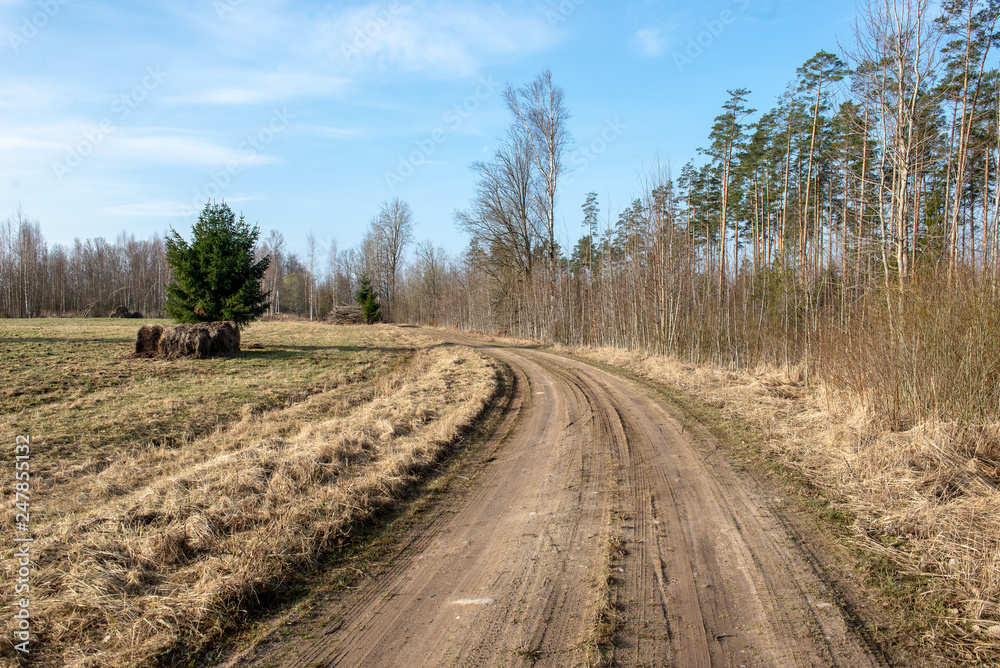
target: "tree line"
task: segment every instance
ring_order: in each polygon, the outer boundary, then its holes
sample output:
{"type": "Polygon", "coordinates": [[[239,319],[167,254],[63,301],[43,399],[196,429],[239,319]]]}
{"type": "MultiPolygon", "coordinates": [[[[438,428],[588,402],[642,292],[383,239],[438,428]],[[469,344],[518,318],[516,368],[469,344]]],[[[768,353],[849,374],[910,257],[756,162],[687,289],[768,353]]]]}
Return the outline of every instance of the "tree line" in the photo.
{"type": "MultiPolygon", "coordinates": [[[[633,201],[621,211],[604,211],[593,192],[568,219],[580,220],[582,237],[561,247],[556,225],[559,188],[571,140],[564,94],[547,69],[525,86],[507,85],[503,96],[511,121],[493,156],[470,165],[478,180],[472,199],[454,220],[472,238],[466,250],[452,257],[428,240],[413,246],[412,210],[399,198],[381,204],[359,245],[341,251],[334,242],[324,249],[310,233],[305,256],[289,252],[283,235],[273,230],[257,247],[257,256],[271,258],[263,282],[270,295],[269,315],[289,314],[319,319],[335,304],[350,302],[363,277],[371,282],[386,320],[435,324],[565,343],[618,346],[735,367],[775,364],[800,371],[807,381],[817,374],[862,398],[897,425],[920,415],[1000,416],[1000,363],[994,340],[1000,328],[1000,227],[1000,77],[996,56],[1000,0],[861,0],[852,39],[836,53],[821,50],[797,69],[784,94],[766,111],[753,110],[747,88],[730,90],[699,154],[677,171],[665,165],[646,174],[633,201]]],[[[138,241],[122,234],[112,245],[100,239],[47,248],[36,224],[17,213],[0,226],[0,316],[99,314],[121,303],[155,314],[162,313],[166,267],[162,240],[138,241]]]]}
{"type": "Polygon", "coordinates": [[[0,223],[0,317],[87,316],[105,316],[117,306],[126,306],[145,314],[162,315],[170,272],[166,260],[164,239],[156,234],[150,239],[139,239],[123,232],[112,243],[100,237],[86,240],[76,239],[72,245],[48,244],[45,240],[38,221],[31,219],[19,208],[15,213],[0,223]]]}
{"type": "Polygon", "coordinates": [[[456,214],[457,225],[473,235],[469,249],[452,264],[443,310],[434,313],[441,324],[534,339],[624,347],[735,367],[775,364],[800,369],[807,382],[817,373],[866,402],[897,427],[922,416],[1000,417],[999,360],[995,342],[1000,326],[997,280],[1000,275],[1000,80],[995,53],[1000,2],[993,0],[949,0],[936,7],[926,0],[862,0],[852,40],[837,54],[822,50],[803,64],[773,107],[761,113],[750,107],[750,90],[730,89],[702,150],[676,173],[668,166],[647,174],[636,198],[624,210],[602,216],[597,196],[591,193],[582,204],[582,236],[573,248],[555,254],[551,212],[567,139],[562,94],[547,71],[526,87],[506,90],[511,124],[492,160],[472,164],[479,181],[470,207],[456,214]]]}
{"type": "MultiPolygon", "coordinates": [[[[166,237],[156,234],[150,239],[139,239],[133,234],[120,233],[112,243],[101,237],[83,240],[77,239],[70,245],[46,242],[39,223],[19,209],[0,223],[0,318],[65,317],[104,317],[121,305],[150,317],[164,317],[172,271],[168,259],[170,241],[184,241],[176,232],[166,237]]],[[[255,246],[255,260],[270,259],[261,282],[263,291],[269,292],[266,316],[288,315],[323,320],[334,305],[351,302],[363,276],[368,276],[380,299],[387,304],[382,316],[389,318],[402,286],[407,249],[413,244],[413,214],[409,204],[397,198],[383,203],[370,221],[362,242],[341,252],[334,240],[324,246],[313,233],[308,233],[304,255],[290,251],[284,235],[274,229],[255,246]]],[[[417,263],[425,251],[418,250],[417,263]]],[[[442,250],[431,250],[440,258],[442,250]]]]}

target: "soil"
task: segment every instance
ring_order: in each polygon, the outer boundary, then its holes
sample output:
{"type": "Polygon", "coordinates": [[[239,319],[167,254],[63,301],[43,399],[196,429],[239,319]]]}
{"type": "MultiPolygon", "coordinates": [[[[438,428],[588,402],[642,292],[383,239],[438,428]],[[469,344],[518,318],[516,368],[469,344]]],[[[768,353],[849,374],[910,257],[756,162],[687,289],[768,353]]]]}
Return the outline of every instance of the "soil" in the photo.
{"type": "MultiPolygon", "coordinates": [[[[298,621],[296,632],[230,657],[229,665],[308,666],[574,666],[600,661],[617,666],[883,666],[852,628],[851,615],[840,608],[844,597],[832,585],[814,551],[803,549],[780,497],[733,468],[708,431],[678,421],[672,408],[645,387],[577,361],[541,351],[484,344],[480,348],[512,367],[518,420],[507,420],[494,439],[495,454],[477,469],[468,489],[415,531],[375,576],[359,579],[358,587],[325,601],[308,620],[298,621]]],[[[469,337],[430,332],[454,342],[474,344],[469,337]]]]}

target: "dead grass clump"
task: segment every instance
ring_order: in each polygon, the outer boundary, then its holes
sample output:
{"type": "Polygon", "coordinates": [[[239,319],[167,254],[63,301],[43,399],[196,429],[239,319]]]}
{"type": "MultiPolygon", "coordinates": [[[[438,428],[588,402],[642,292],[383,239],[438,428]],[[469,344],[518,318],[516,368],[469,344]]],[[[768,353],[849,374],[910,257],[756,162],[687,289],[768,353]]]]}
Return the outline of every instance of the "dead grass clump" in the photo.
{"type": "MultiPolygon", "coordinates": [[[[194,646],[218,633],[262,594],[277,588],[297,571],[308,569],[320,552],[350,537],[361,521],[401,496],[480,415],[499,386],[496,364],[470,348],[435,346],[421,336],[398,334],[399,344],[422,348],[368,399],[304,422],[301,403],[261,416],[249,416],[230,429],[217,431],[175,451],[157,476],[146,476],[142,485],[129,484],[127,493],[93,504],[86,498],[55,521],[39,526],[35,545],[38,567],[31,584],[38,592],[32,620],[45,630],[51,665],[135,666],[180,646],[194,646]]],[[[147,470],[148,452],[136,451],[93,477],[117,489],[113,476],[132,481],[133,470],[147,470]]],[[[309,401],[328,403],[322,393],[309,401]]]]}
{"type": "Polygon", "coordinates": [[[228,356],[237,355],[240,351],[240,333],[235,323],[228,321],[177,325],[173,326],[147,325],[142,326],[137,335],[135,350],[135,355],[141,357],[161,357],[169,359],[186,358],[206,358],[219,355],[228,356]]]}

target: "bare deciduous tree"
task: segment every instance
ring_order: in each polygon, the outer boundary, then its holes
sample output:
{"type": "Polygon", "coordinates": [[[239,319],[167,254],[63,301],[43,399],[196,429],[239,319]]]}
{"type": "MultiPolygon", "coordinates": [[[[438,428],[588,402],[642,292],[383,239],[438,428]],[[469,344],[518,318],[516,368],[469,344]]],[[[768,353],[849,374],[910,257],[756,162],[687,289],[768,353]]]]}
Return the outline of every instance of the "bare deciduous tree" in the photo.
{"type": "Polygon", "coordinates": [[[550,272],[554,274],[557,268],[557,250],[555,232],[555,206],[558,181],[564,169],[563,155],[571,139],[565,123],[571,117],[564,105],[563,89],[553,84],[551,71],[547,68],[529,84],[518,88],[508,85],[504,93],[505,102],[523,133],[523,148],[528,149],[530,158],[538,172],[542,184],[534,194],[544,222],[546,253],[550,272]]]}

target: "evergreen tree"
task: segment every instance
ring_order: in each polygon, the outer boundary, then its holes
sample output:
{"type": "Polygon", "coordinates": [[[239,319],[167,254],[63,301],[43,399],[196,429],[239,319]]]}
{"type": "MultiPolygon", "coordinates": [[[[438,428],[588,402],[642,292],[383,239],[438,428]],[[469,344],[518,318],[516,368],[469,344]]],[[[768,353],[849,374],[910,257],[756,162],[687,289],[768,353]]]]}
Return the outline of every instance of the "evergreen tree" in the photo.
{"type": "Polygon", "coordinates": [[[377,294],[373,288],[370,280],[367,275],[362,275],[359,288],[355,295],[355,299],[362,309],[364,319],[367,324],[371,324],[379,320],[381,316],[380,305],[377,294]]]}
{"type": "Polygon", "coordinates": [[[598,232],[598,222],[599,210],[597,193],[593,192],[588,192],[582,208],[584,215],[583,225],[587,230],[584,239],[581,239],[581,245],[586,238],[585,255],[580,256],[586,260],[588,270],[592,272],[594,256],[594,244],[595,238],[598,232]]]}
{"type": "MultiPolygon", "coordinates": [[[[701,151],[711,157],[714,163],[721,171],[721,203],[719,225],[721,236],[719,243],[719,284],[720,292],[725,282],[727,261],[726,248],[729,223],[729,210],[734,198],[739,196],[739,189],[732,189],[732,176],[736,161],[735,156],[741,151],[744,138],[743,119],[756,111],[745,104],[750,91],[744,88],[727,91],[731,97],[723,106],[724,113],[716,117],[710,136],[712,143],[709,149],[701,151]]],[[[734,258],[735,267],[739,258],[734,258]]]]}
{"type": "Polygon", "coordinates": [[[179,322],[188,323],[211,321],[232,320],[241,328],[260,317],[268,306],[267,298],[269,294],[262,292],[262,280],[269,263],[268,256],[255,262],[254,250],[260,229],[248,226],[242,215],[238,221],[231,210],[224,202],[220,204],[207,203],[193,229],[190,244],[173,229],[166,241],[166,259],[173,271],[171,283],[167,287],[166,313],[179,322]]]}

